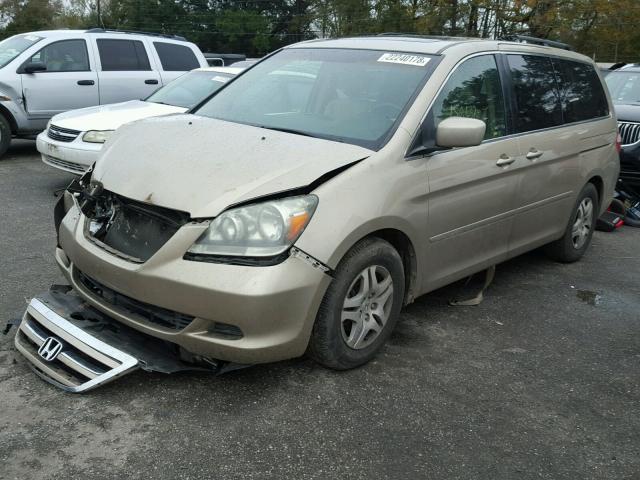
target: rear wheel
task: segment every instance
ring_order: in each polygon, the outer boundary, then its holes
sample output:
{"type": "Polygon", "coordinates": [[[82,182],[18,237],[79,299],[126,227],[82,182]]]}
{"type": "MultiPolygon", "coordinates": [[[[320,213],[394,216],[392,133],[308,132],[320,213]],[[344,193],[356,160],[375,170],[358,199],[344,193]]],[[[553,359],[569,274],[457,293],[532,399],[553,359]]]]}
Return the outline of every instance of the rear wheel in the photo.
{"type": "Polygon", "coordinates": [[[405,280],[402,259],[396,250],[386,241],[374,237],[359,242],[344,258],[336,270],[334,279],[327,291],[320,307],[309,344],[309,355],[319,363],[330,368],[341,370],[357,367],[371,360],[381,348],[390,335],[398,319],[404,296],[405,280]]]}
{"type": "Polygon", "coordinates": [[[596,222],[599,203],[598,194],[597,190],[592,183],[588,183],[582,190],[579,195],[563,237],[556,241],[546,246],[546,251],[549,256],[557,261],[568,263],[577,261],[584,255],[591,241],[596,222]]]}
{"type": "Polygon", "coordinates": [[[11,128],[9,123],[6,118],[2,115],[0,115],[0,157],[4,155],[8,149],[11,141],[12,135],[11,128]]]}

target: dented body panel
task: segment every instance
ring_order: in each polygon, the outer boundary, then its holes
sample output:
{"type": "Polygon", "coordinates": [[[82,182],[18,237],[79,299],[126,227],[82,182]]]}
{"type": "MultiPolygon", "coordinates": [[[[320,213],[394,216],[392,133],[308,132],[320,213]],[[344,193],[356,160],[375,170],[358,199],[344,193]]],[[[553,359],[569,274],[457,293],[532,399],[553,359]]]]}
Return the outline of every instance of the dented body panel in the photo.
{"type": "Polygon", "coordinates": [[[181,115],[151,119],[123,126],[106,144],[92,177],[103,184],[104,188],[131,199],[187,212],[194,218],[214,217],[231,205],[263,196],[306,187],[324,174],[369,156],[373,152],[362,147],[318,139],[191,115],[181,115]],[[185,135],[190,139],[186,144],[185,135]]]}

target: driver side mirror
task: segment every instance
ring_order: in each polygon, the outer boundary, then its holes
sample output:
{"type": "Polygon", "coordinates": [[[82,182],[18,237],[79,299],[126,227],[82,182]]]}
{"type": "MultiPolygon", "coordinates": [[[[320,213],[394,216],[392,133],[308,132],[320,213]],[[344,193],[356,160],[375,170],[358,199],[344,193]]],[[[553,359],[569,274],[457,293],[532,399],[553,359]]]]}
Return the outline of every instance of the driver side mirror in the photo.
{"type": "Polygon", "coordinates": [[[34,74],[32,73],[47,71],[47,65],[42,62],[30,62],[25,64],[22,68],[20,73],[21,73],[34,74]]]}
{"type": "Polygon", "coordinates": [[[480,144],[484,139],[486,129],[486,125],[484,121],[472,118],[462,117],[450,117],[441,121],[438,125],[436,131],[436,146],[441,147],[450,148],[476,146],[480,144]]]}

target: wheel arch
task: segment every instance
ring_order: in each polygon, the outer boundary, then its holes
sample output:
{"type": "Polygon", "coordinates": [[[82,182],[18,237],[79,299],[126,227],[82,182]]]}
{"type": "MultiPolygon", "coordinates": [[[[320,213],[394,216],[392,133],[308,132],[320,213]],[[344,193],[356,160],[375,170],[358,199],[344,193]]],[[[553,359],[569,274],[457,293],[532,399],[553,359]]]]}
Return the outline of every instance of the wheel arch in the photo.
{"type": "Polygon", "coordinates": [[[16,134],[18,130],[18,126],[16,121],[14,117],[11,113],[4,105],[0,104],[0,113],[9,123],[11,129],[11,133],[15,135],[16,134]]]}

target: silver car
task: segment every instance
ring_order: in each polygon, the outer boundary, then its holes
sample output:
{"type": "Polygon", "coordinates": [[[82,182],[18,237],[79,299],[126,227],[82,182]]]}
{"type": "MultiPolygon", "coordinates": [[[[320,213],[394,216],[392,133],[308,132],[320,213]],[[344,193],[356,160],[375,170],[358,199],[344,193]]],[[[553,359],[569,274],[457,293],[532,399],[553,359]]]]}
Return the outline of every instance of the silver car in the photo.
{"type": "MultiPolygon", "coordinates": [[[[68,362],[64,378],[53,357],[59,344],[29,333],[31,327],[47,332],[80,358],[97,358],[90,334],[78,342],[79,313],[68,306],[70,296],[92,306],[93,314],[164,342],[193,362],[249,364],[293,358],[308,353],[321,364],[338,370],[356,367],[372,359],[391,335],[402,307],[419,296],[542,245],[559,262],[577,261],[588,248],[598,214],[606,208],[618,175],[617,131],[611,103],[593,61],[574,52],[518,42],[404,37],[376,37],[314,41],[292,45],[271,55],[231,81],[190,114],[150,119],[123,126],[107,141],[98,165],[71,187],[60,210],[56,259],[73,290],[57,297],[50,295],[29,307],[15,342],[43,375],[78,390],[102,380],[88,379],[80,368],[68,362]],[[42,346],[46,361],[35,353],[42,346]]],[[[121,362],[116,373],[106,366],[104,380],[122,372],[121,362]]],[[[129,352],[126,341],[109,346],[129,352]]]]}
{"type": "Polygon", "coordinates": [[[32,32],[13,36],[0,42],[0,156],[6,152],[12,138],[31,138],[44,130],[49,119],[54,115],[70,110],[145,98],[158,88],[190,70],[208,65],[198,47],[182,38],[168,35],[140,34],[99,29],[85,30],[59,30],[32,32]]]}

